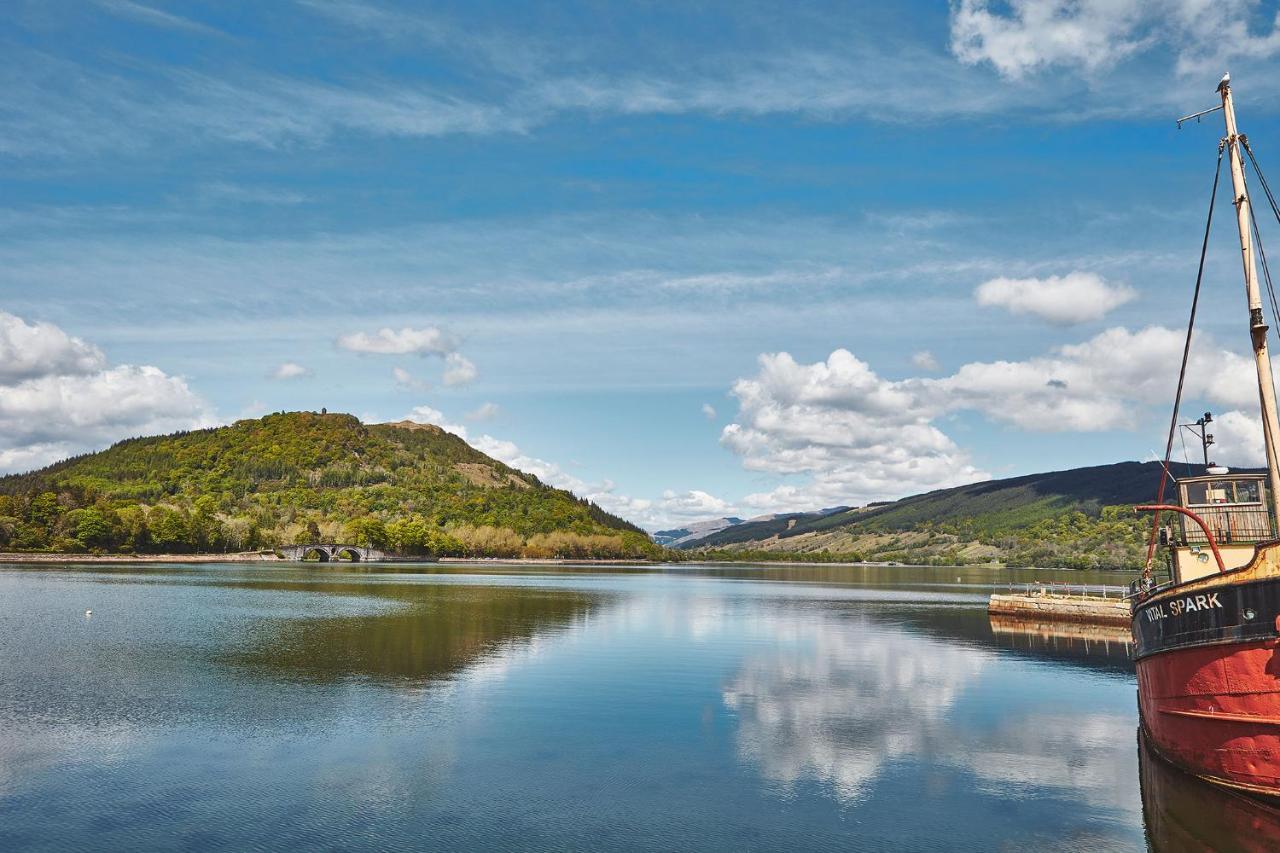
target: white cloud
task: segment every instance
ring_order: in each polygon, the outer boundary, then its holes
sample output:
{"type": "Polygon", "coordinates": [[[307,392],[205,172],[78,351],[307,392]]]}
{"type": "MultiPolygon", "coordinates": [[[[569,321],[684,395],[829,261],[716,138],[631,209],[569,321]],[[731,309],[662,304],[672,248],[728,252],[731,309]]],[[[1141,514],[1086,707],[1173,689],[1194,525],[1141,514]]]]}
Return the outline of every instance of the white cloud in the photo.
{"type": "Polygon", "coordinates": [[[695,489],[678,493],[672,490],[664,490],[661,501],[656,504],[654,515],[666,523],[695,521],[731,515],[735,512],[735,507],[730,502],[702,490],[695,489]]]}
{"type": "MultiPolygon", "coordinates": [[[[1210,448],[1210,459],[1221,464],[1239,467],[1262,467],[1266,465],[1265,450],[1261,420],[1257,413],[1248,413],[1238,410],[1230,410],[1217,415],[1210,429],[1215,438],[1215,445],[1210,448]]],[[[1190,449],[1189,461],[1195,462],[1199,453],[1199,446],[1190,449]]]]}
{"type": "Polygon", "coordinates": [[[407,370],[397,366],[392,369],[392,374],[397,387],[407,390],[420,391],[425,391],[430,389],[430,383],[417,378],[407,370]]]}
{"type": "Polygon", "coordinates": [[[913,354],[911,360],[913,365],[923,370],[931,371],[935,371],[939,369],[939,364],[933,353],[927,350],[922,350],[913,354]]]}
{"type": "Polygon", "coordinates": [[[283,381],[305,377],[311,375],[311,370],[295,362],[284,362],[275,368],[271,375],[274,379],[283,381]]]}
{"type": "Polygon", "coordinates": [[[422,328],[405,327],[398,330],[386,327],[372,333],[356,332],[338,337],[337,344],[340,348],[354,352],[372,354],[411,354],[445,356],[456,351],[456,342],[439,328],[430,326],[422,328]]]}
{"type": "Polygon", "coordinates": [[[146,24],[172,29],[182,30],[209,35],[225,35],[221,31],[202,23],[129,0],[93,0],[98,6],[122,17],[127,17],[146,24]]]}
{"type": "MultiPolygon", "coordinates": [[[[1185,333],[1153,325],[1135,332],[1121,327],[1109,329],[1080,344],[1060,346],[1047,355],[1020,361],[977,362],[964,365],[953,376],[905,383],[920,395],[918,403],[938,412],[972,408],[995,420],[1038,431],[1093,431],[1137,428],[1149,404],[1165,404],[1171,401],[1185,333]]],[[[1210,336],[1201,333],[1193,347],[1185,395],[1231,406],[1247,405],[1257,394],[1250,360],[1217,347],[1210,336]]]]}
{"type": "Polygon", "coordinates": [[[107,151],[138,154],[158,148],[232,143],[274,150],[320,145],[345,131],[384,137],[425,137],[522,131],[529,117],[499,104],[479,103],[417,82],[411,85],[375,81],[344,86],[327,80],[244,71],[244,63],[230,63],[209,71],[196,70],[190,65],[134,65],[128,73],[114,73],[112,65],[59,58],[51,51],[14,50],[6,72],[6,103],[9,132],[0,137],[0,152],[26,157],[62,156],[107,151]]]}
{"type": "Polygon", "coordinates": [[[443,379],[445,385],[453,387],[467,385],[476,379],[478,372],[474,364],[467,358],[456,352],[451,352],[446,357],[446,364],[443,379]]]}
{"type": "Polygon", "coordinates": [[[1006,12],[992,10],[989,0],[961,0],[951,6],[951,50],[961,62],[972,65],[989,62],[1001,75],[1014,80],[1055,67],[1077,70],[1093,76],[1102,76],[1130,57],[1157,50],[1176,57],[1175,70],[1182,75],[1220,73],[1233,58],[1270,58],[1280,51],[1280,16],[1273,15],[1268,26],[1256,31],[1250,20],[1258,5],[1250,0],[1039,0],[1009,0],[1006,12]]]}
{"type": "Polygon", "coordinates": [[[1015,314],[1030,314],[1056,325],[1064,326],[1099,320],[1114,309],[1135,299],[1137,292],[1126,284],[1111,284],[1095,273],[1076,271],[1063,276],[1017,279],[1001,277],[986,281],[975,290],[975,298],[980,305],[1002,307],[1015,314]]]}
{"type": "MultiPolygon", "coordinates": [[[[847,350],[835,350],[825,362],[799,364],[787,353],[762,355],[757,375],[737,380],[731,391],[739,402],[738,416],[722,430],[721,443],[741,457],[744,468],[785,478],[774,488],[745,496],[742,505],[763,512],[793,511],[901,497],[914,493],[987,478],[934,422],[944,414],[968,410],[1028,431],[1093,431],[1141,428],[1152,423],[1148,416],[1171,400],[1184,333],[1157,326],[1135,331],[1111,328],[1081,343],[1058,347],[1044,355],[1021,361],[972,362],[947,377],[885,380],[847,350]]],[[[1240,409],[1257,402],[1249,359],[1216,346],[1210,336],[1201,334],[1194,349],[1185,390],[1186,397],[1240,409]]],[[[1221,443],[1234,445],[1222,460],[1258,458],[1260,441],[1246,417],[1230,412],[1220,418],[1221,443]]]]}
{"type": "Polygon", "coordinates": [[[951,49],[958,59],[970,65],[988,61],[1003,75],[1014,78],[1051,65],[1079,66],[1089,72],[1110,66],[1140,49],[1144,45],[1137,31],[1144,18],[1143,5],[1139,0],[1010,0],[1008,15],[990,11],[988,0],[962,0],[951,8],[951,49]]]}
{"type": "Polygon", "coordinates": [[[0,345],[9,356],[3,363],[19,368],[0,375],[0,471],[28,470],[72,454],[100,448],[122,438],[215,425],[216,420],[208,404],[188,387],[184,379],[167,375],[156,367],[125,365],[107,367],[99,350],[50,324],[27,324],[12,315],[0,315],[0,345]],[[21,367],[36,361],[42,365],[40,372],[21,367]]]}
{"type": "Polygon", "coordinates": [[[474,421],[485,421],[492,420],[500,414],[501,409],[497,404],[490,402],[485,402],[475,409],[469,412],[464,416],[467,420],[474,421]]]}
{"type": "Polygon", "coordinates": [[[96,372],[105,366],[105,356],[98,348],[78,338],[70,336],[57,326],[46,322],[28,323],[15,315],[0,311],[0,385],[22,380],[55,375],[81,375],[96,372]]]}
{"type": "Polygon", "coordinates": [[[701,407],[701,412],[706,419],[713,422],[717,417],[717,411],[710,403],[703,403],[701,407]]]}
{"type": "Polygon", "coordinates": [[[731,391],[740,404],[737,419],[722,430],[721,443],[740,456],[746,469],[782,475],[805,475],[810,479],[802,488],[788,482],[768,492],[748,495],[745,504],[766,511],[799,510],[898,497],[922,491],[985,479],[988,475],[973,466],[964,452],[930,422],[937,410],[923,401],[908,384],[884,380],[847,350],[836,350],[826,361],[802,366],[786,353],[761,355],[757,376],[737,380],[731,391]]]}
{"type": "Polygon", "coordinates": [[[208,404],[191,390],[181,378],[168,376],[156,367],[125,365],[109,367],[101,350],[82,339],[68,335],[56,325],[44,322],[29,323],[14,315],[0,312],[0,471],[28,470],[79,452],[97,449],[126,437],[212,425],[216,421],[208,404]]]}

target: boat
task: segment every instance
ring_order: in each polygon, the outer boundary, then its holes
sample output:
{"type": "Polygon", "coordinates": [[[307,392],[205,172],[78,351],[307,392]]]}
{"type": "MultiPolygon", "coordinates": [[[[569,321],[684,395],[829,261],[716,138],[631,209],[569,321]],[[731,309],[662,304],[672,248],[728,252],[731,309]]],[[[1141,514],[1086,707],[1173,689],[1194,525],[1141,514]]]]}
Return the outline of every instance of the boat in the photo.
{"type": "Polygon", "coordinates": [[[1280,799],[1280,543],[1276,536],[1276,519],[1280,517],[1280,467],[1276,464],[1280,434],[1258,269],[1260,262],[1273,311],[1277,305],[1243,171],[1246,155],[1278,221],[1280,212],[1245,136],[1238,131],[1229,74],[1217,87],[1222,104],[1184,118],[1181,122],[1221,110],[1227,130],[1219,145],[1217,167],[1166,453],[1156,502],[1138,509],[1154,512],[1145,570],[1129,589],[1141,728],[1149,746],[1164,759],[1215,785],[1274,800],[1280,799]],[[1168,465],[1175,432],[1181,427],[1179,409],[1223,156],[1229,161],[1241,254],[1267,464],[1264,472],[1234,472],[1212,464],[1208,458],[1210,413],[1197,422],[1205,451],[1204,472],[1174,480],[1168,465]],[[1156,582],[1155,555],[1161,544],[1168,580],[1156,582]],[[1177,504],[1165,503],[1164,494],[1170,481],[1177,492],[1177,504]]]}

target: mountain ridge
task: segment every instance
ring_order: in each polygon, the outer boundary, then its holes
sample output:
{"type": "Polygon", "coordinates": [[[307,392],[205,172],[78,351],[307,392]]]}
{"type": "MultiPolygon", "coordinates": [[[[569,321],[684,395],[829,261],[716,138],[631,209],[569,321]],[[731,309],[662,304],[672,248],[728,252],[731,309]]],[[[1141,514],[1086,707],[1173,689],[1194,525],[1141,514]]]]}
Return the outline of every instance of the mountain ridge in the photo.
{"type": "MultiPolygon", "coordinates": [[[[1136,568],[1144,557],[1142,546],[1149,518],[1133,513],[1132,506],[1153,498],[1162,468],[1161,463],[1128,461],[984,481],[828,513],[793,513],[758,522],[749,521],[713,532],[679,546],[685,551],[709,556],[766,559],[845,558],[948,564],[995,561],[1018,565],[1062,565],[1085,568],[1136,568]]],[[[1201,474],[1204,467],[1187,465],[1187,474],[1201,474]]]]}

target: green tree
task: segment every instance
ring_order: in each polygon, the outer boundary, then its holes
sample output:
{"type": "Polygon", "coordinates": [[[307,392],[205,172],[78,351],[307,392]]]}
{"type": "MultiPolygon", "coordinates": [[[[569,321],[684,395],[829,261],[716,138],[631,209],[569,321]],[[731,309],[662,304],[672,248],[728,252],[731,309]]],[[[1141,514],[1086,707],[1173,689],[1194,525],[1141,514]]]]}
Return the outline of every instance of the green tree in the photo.
{"type": "Polygon", "coordinates": [[[386,546],[388,539],[386,527],[382,521],[375,517],[366,516],[354,519],[346,525],[346,536],[355,544],[367,547],[381,548],[386,546]]]}
{"type": "Polygon", "coordinates": [[[159,506],[152,509],[147,518],[147,525],[153,542],[162,551],[186,551],[191,550],[189,525],[183,513],[165,506],[159,506]]]}

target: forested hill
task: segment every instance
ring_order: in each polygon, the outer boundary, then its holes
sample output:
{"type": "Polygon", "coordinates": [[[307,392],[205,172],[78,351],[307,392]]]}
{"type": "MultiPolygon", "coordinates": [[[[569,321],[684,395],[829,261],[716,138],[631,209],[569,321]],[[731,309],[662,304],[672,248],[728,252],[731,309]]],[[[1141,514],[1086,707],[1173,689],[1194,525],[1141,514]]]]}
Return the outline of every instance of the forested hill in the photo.
{"type": "Polygon", "coordinates": [[[239,551],[314,541],[367,544],[408,553],[472,556],[641,557],[659,550],[640,529],[594,505],[480,453],[457,436],[433,426],[407,422],[367,425],[350,415],[293,412],[240,421],[226,427],[123,441],[101,452],[71,458],[38,471],[0,478],[0,550],[147,552],[165,553],[239,551]]]}
{"type": "MultiPolygon", "coordinates": [[[[1153,499],[1161,471],[1160,463],[1127,462],[982,482],[913,496],[896,501],[828,514],[799,514],[733,526],[683,546],[688,549],[758,552],[760,558],[782,555],[946,563],[960,563],[993,560],[1020,565],[1053,565],[1130,568],[1140,559],[1144,525],[1150,521],[1133,513],[1132,505],[1153,499]]],[[[1177,475],[1202,473],[1198,466],[1177,475]]]]}

